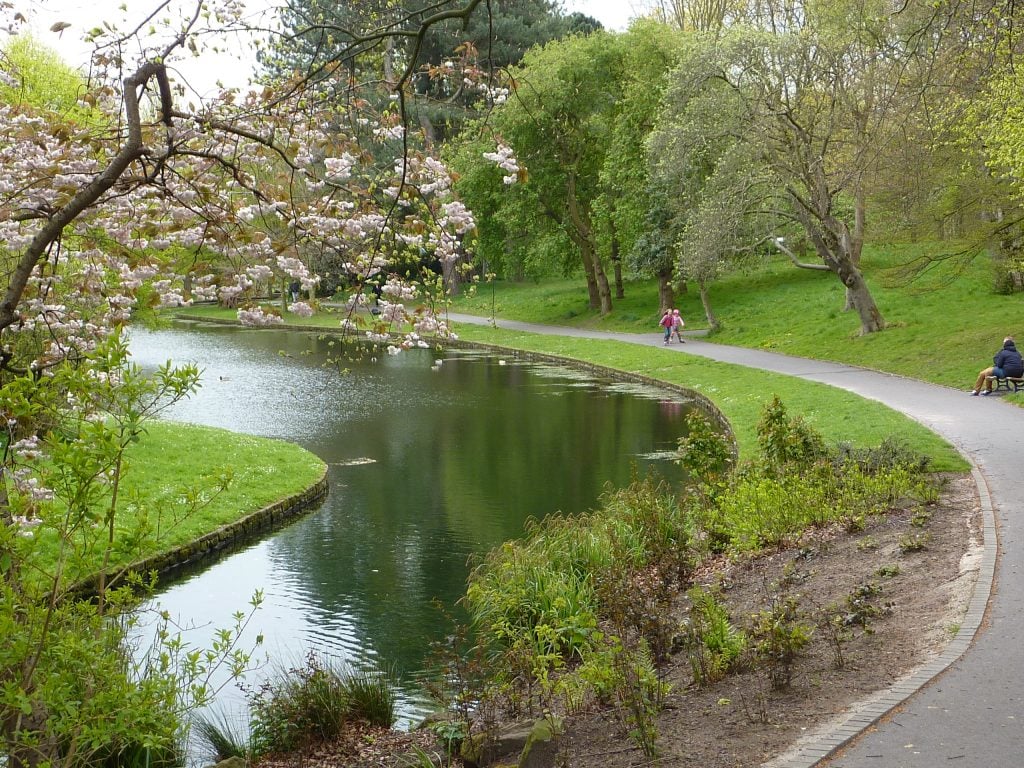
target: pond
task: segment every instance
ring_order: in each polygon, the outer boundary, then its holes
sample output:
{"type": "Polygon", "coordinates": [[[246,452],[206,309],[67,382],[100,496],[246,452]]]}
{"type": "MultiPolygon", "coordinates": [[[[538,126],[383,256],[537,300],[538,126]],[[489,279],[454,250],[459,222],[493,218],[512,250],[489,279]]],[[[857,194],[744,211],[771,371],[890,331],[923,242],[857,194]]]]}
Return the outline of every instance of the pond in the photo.
{"type": "Polygon", "coordinates": [[[437,603],[451,611],[464,591],[468,557],[522,535],[527,519],[558,512],[571,514],[593,509],[606,485],[625,486],[634,474],[657,468],[671,481],[680,475],[671,458],[691,404],[677,394],[641,385],[617,383],[563,367],[464,351],[420,350],[347,362],[345,373],[327,363],[339,350],[330,339],[311,333],[181,323],[168,331],[132,330],[131,348],[135,361],[148,370],[168,361],[197,363],[204,372],[200,393],[172,409],[169,418],[297,442],[329,463],[330,494],[322,506],[298,521],[166,588],[157,601],[184,625],[195,627],[187,639],[201,645],[260,589],[266,598],[248,630],[264,635],[264,652],[279,663],[297,662],[310,650],[355,662],[376,661],[395,668],[403,682],[401,713],[406,721],[420,712],[415,677],[424,667],[430,644],[451,630],[437,603]]]}

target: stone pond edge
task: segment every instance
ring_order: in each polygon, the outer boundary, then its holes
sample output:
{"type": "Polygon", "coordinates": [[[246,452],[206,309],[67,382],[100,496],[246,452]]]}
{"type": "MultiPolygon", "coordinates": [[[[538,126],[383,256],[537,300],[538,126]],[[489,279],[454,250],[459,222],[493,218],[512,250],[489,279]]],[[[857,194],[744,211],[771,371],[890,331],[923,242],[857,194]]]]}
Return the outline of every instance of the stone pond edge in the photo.
{"type": "MultiPolygon", "coordinates": [[[[327,496],[329,489],[327,477],[328,468],[325,466],[319,479],[303,491],[279,500],[230,523],[225,524],[183,545],[148,556],[119,569],[114,575],[132,573],[143,574],[156,573],[160,578],[174,577],[186,569],[217,559],[225,552],[254,539],[261,534],[292,520],[315,508],[327,496]]],[[[92,595],[97,591],[99,580],[99,574],[76,585],[73,591],[81,594],[92,595]]]]}

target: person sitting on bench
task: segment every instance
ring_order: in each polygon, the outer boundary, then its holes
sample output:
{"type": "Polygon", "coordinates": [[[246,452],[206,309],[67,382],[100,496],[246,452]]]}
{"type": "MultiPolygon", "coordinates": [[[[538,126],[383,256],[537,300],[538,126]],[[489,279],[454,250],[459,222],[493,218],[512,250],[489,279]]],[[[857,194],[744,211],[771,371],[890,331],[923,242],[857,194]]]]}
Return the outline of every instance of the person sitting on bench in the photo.
{"type": "Polygon", "coordinates": [[[1016,378],[1024,377],[1024,361],[1016,348],[1013,337],[1007,336],[1004,340],[1002,349],[994,356],[993,366],[985,369],[980,372],[971,394],[976,397],[980,393],[984,395],[991,395],[993,378],[997,379],[1016,378]],[[984,392],[981,391],[984,384],[984,392]]]}

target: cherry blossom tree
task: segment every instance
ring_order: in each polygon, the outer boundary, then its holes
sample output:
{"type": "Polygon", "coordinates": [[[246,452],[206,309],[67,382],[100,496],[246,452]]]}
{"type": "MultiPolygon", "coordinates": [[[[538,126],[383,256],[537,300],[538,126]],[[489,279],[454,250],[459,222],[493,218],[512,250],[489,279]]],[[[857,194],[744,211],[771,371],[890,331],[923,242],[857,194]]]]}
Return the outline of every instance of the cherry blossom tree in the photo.
{"type": "MultiPolygon", "coordinates": [[[[228,629],[209,656],[162,649],[156,669],[132,672],[123,655],[124,629],[135,603],[117,589],[127,574],[101,576],[98,600],[81,600],[72,589],[82,568],[33,573],[32,548],[44,533],[75,551],[106,552],[144,540],[125,533],[116,499],[126,448],[169,400],[185,396],[196,384],[197,370],[168,368],[147,384],[131,366],[121,331],[136,311],[212,299],[237,309],[239,321],[253,326],[282,322],[282,312],[304,317],[316,311],[315,300],[292,301],[280,309],[259,301],[259,295],[294,281],[312,298],[321,279],[313,264],[325,253],[341,264],[353,296],[339,322],[343,331],[387,345],[391,352],[425,343],[422,336],[449,333],[443,315],[433,300],[411,310],[423,288],[392,267],[410,252],[429,255],[452,274],[475,218],[452,194],[452,177],[409,128],[404,102],[414,66],[395,74],[387,109],[373,111],[354,85],[343,102],[309,71],[249,92],[228,88],[211,101],[193,100],[173,73],[182,56],[200,55],[209,35],[246,30],[245,7],[235,0],[153,0],[153,12],[135,27],[97,19],[92,66],[77,86],[73,106],[20,98],[29,73],[11,56],[0,62],[0,253],[6,278],[0,299],[0,402],[5,428],[0,434],[0,624],[5,638],[17,638],[0,658],[0,738],[8,766],[91,765],[112,756],[95,744],[120,750],[133,740],[147,747],[147,762],[177,739],[182,712],[206,696],[202,681],[206,664],[244,665],[228,629]],[[370,280],[381,284],[381,313],[374,318],[361,311],[370,280]]],[[[466,17],[482,0],[464,0],[394,17],[379,29],[353,30],[329,66],[341,66],[397,36],[416,47],[432,24],[466,17]]],[[[0,2],[7,26],[15,30],[30,10],[0,2]]]]}

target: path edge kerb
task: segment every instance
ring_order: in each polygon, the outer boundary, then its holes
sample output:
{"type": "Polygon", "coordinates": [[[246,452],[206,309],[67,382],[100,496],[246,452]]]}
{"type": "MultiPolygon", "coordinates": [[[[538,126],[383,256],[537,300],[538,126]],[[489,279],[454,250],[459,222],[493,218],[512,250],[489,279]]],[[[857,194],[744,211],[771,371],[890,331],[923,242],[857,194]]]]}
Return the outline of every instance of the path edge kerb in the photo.
{"type": "Polygon", "coordinates": [[[955,638],[938,654],[889,686],[851,705],[846,712],[804,736],[786,752],[762,764],[760,768],[813,768],[842,749],[945,672],[964,655],[973,643],[984,621],[994,586],[998,549],[998,541],[994,508],[985,475],[972,458],[961,453],[971,466],[971,473],[977,490],[982,520],[982,553],[977,578],[967,609],[955,638]]]}

